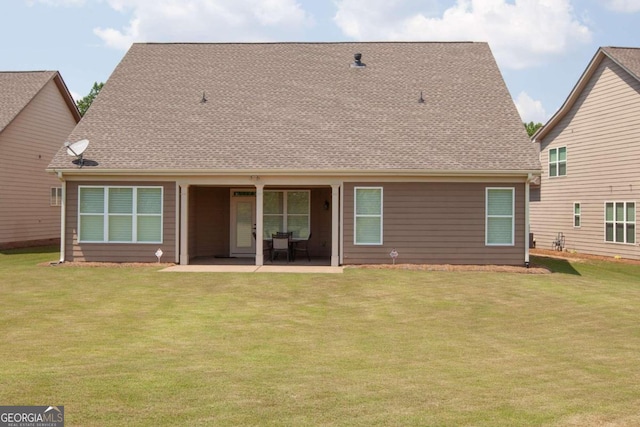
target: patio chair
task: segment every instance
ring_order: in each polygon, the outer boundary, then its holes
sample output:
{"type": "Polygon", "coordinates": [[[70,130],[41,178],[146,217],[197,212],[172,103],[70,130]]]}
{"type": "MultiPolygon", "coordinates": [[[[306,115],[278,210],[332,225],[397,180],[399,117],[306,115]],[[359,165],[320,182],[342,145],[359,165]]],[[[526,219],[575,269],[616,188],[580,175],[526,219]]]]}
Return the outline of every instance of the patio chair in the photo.
{"type": "Polygon", "coordinates": [[[294,250],[294,259],[295,259],[298,253],[306,253],[309,263],[310,261],[310,256],[308,248],[309,240],[311,239],[312,233],[310,232],[307,239],[303,240],[295,241],[294,250]]]}
{"type": "Polygon", "coordinates": [[[279,253],[286,253],[288,263],[290,261],[291,253],[290,240],[288,236],[280,237],[276,234],[272,234],[271,258],[272,263],[275,257],[279,253]]]}
{"type": "MultiPolygon", "coordinates": [[[[267,253],[268,253],[268,257],[271,258],[272,245],[272,241],[268,239],[263,239],[263,256],[267,253]]],[[[253,238],[256,239],[256,231],[252,232],[253,238]]]]}

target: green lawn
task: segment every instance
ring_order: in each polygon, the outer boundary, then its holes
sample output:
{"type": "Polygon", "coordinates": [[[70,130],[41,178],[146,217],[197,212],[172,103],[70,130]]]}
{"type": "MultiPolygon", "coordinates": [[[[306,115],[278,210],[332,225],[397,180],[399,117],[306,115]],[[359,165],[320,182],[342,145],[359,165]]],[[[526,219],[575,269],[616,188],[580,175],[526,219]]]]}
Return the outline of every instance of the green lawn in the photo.
{"type": "Polygon", "coordinates": [[[537,258],[532,261],[551,267],[556,273],[543,275],[477,272],[446,272],[346,269],[344,275],[161,273],[156,266],[128,268],[38,266],[58,258],[56,250],[0,252],[0,405],[64,405],[67,426],[159,426],[163,425],[270,426],[342,425],[531,426],[640,425],[640,266],[590,261],[570,262],[537,258]]]}

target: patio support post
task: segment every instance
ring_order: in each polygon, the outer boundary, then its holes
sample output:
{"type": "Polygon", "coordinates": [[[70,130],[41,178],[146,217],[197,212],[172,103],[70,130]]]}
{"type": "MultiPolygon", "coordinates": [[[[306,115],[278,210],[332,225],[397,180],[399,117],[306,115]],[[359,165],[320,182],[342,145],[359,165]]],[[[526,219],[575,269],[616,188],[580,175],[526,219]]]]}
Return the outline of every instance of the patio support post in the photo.
{"type": "Polygon", "coordinates": [[[262,266],[264,263],[263,238],[263,204],[264,188],[264,184],[259,184],[255,183],[256,191],[256,233],[255,246],[256,250],[255,265],[258,266],[262,266]]]}
{"type": "Polygon", "coordinates": [[[530,261],[529,243],[530,223],[530,183],[533,178],[532,174],[529,174],[527,179],[525,183],[525,236],[524,244],[525,248],[525,264],[528,268],[530,261]]]}
{"type": "Polygon", "coordinates": [[[340,265],[339,248],[339,219],[340,205],[339,200],[340,184],[332,184],[332,200],[331,204],[332,212],[331,228],[332,226],[331,253],[331,266],[336,267],[340,265]]]}
{"type": "Polygon", "coordinates": [[[189,188],[189,184],[181,184],[180,187],[180,258],[180,265],[189,265],[188,242],[188,224],[189,188]]]}

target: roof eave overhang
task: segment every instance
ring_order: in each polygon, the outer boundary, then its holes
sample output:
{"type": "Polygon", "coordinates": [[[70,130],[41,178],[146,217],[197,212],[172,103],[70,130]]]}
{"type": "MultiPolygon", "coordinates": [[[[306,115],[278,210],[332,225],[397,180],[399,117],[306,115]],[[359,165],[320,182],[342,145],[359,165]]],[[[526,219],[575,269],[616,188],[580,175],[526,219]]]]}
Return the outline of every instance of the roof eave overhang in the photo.
{"type": "Polygon", "coordinates": [[[367,176],[400,176],[407,177],[411,176],[432,177],[461,176],[467,177],[512,176],[533,176],[541,174],[541,170],[537,169],[481,170],[429,170],[407,169],[368,169],[364,170],[356,169],[291,170],[279,169],[237,169],[195,170],[173,169],[144,170],[134,169],[101,169],[95,170],[87,168],[47,168],[48,172],[56,174],[60,177],[65,176],[105,176],[122,177],[161,176],[172,177],[179,176],[183,177],[190,176],[196,177],[209,176],[320,176],[362,177],[367,176]]]}

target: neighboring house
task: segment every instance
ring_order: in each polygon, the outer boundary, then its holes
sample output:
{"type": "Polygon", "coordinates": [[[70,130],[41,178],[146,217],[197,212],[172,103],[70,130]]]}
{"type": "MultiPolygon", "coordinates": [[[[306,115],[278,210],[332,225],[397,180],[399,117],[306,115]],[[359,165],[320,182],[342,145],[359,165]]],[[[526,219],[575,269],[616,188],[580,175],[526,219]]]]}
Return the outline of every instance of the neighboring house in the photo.
{"type": "Polygon", "coordinates": [[[331,264],[390,263],[393,248],[399,253],[397,263],[508,264],[521,265],[528,261],[528,184],[541,170],[537,152],[528,137],[487,43],[388,43],[161,44],[134,44],[113,73],[83,119],[70,136],[70,141],[90,140],[82,168],[62,148],[47,168],[64,179],[66,207],[61,259],[71,261],[155,261],[158,247],[164,254],[163,260],[186,264],[198,256],[253,256],[257,265],[263,264],[263,238],[253,239],[252,229],[265,238],[277,231],[293,231],[293,238],[305,238],[311,232],[310,255],[330,259],[331,264]]]}
{"type": "Polygon", "coordinates": [[[36,72],[0,72],[0,183],[0,248],[28,246],[57,242],[60,236],[60,209],[62,192],[60,179],[45,171],[48,164],[80,119],[76,106],[59,73],[55,71],[40,71],[36,72]]]}
{"type": "Polygon", "coordinates": [[[599,49],[561,108],[532,138],[540,147],[540,158],[543,169],[540,186],[531,191],[531,229],[534,234],[538,248],[550,249],[559,232],[564,235],[564,249],[583,253],[640,259],[640,251],[636,229],[638,202],[640,198],[640,49],[630,48],[604,47],[599,49]]]}

